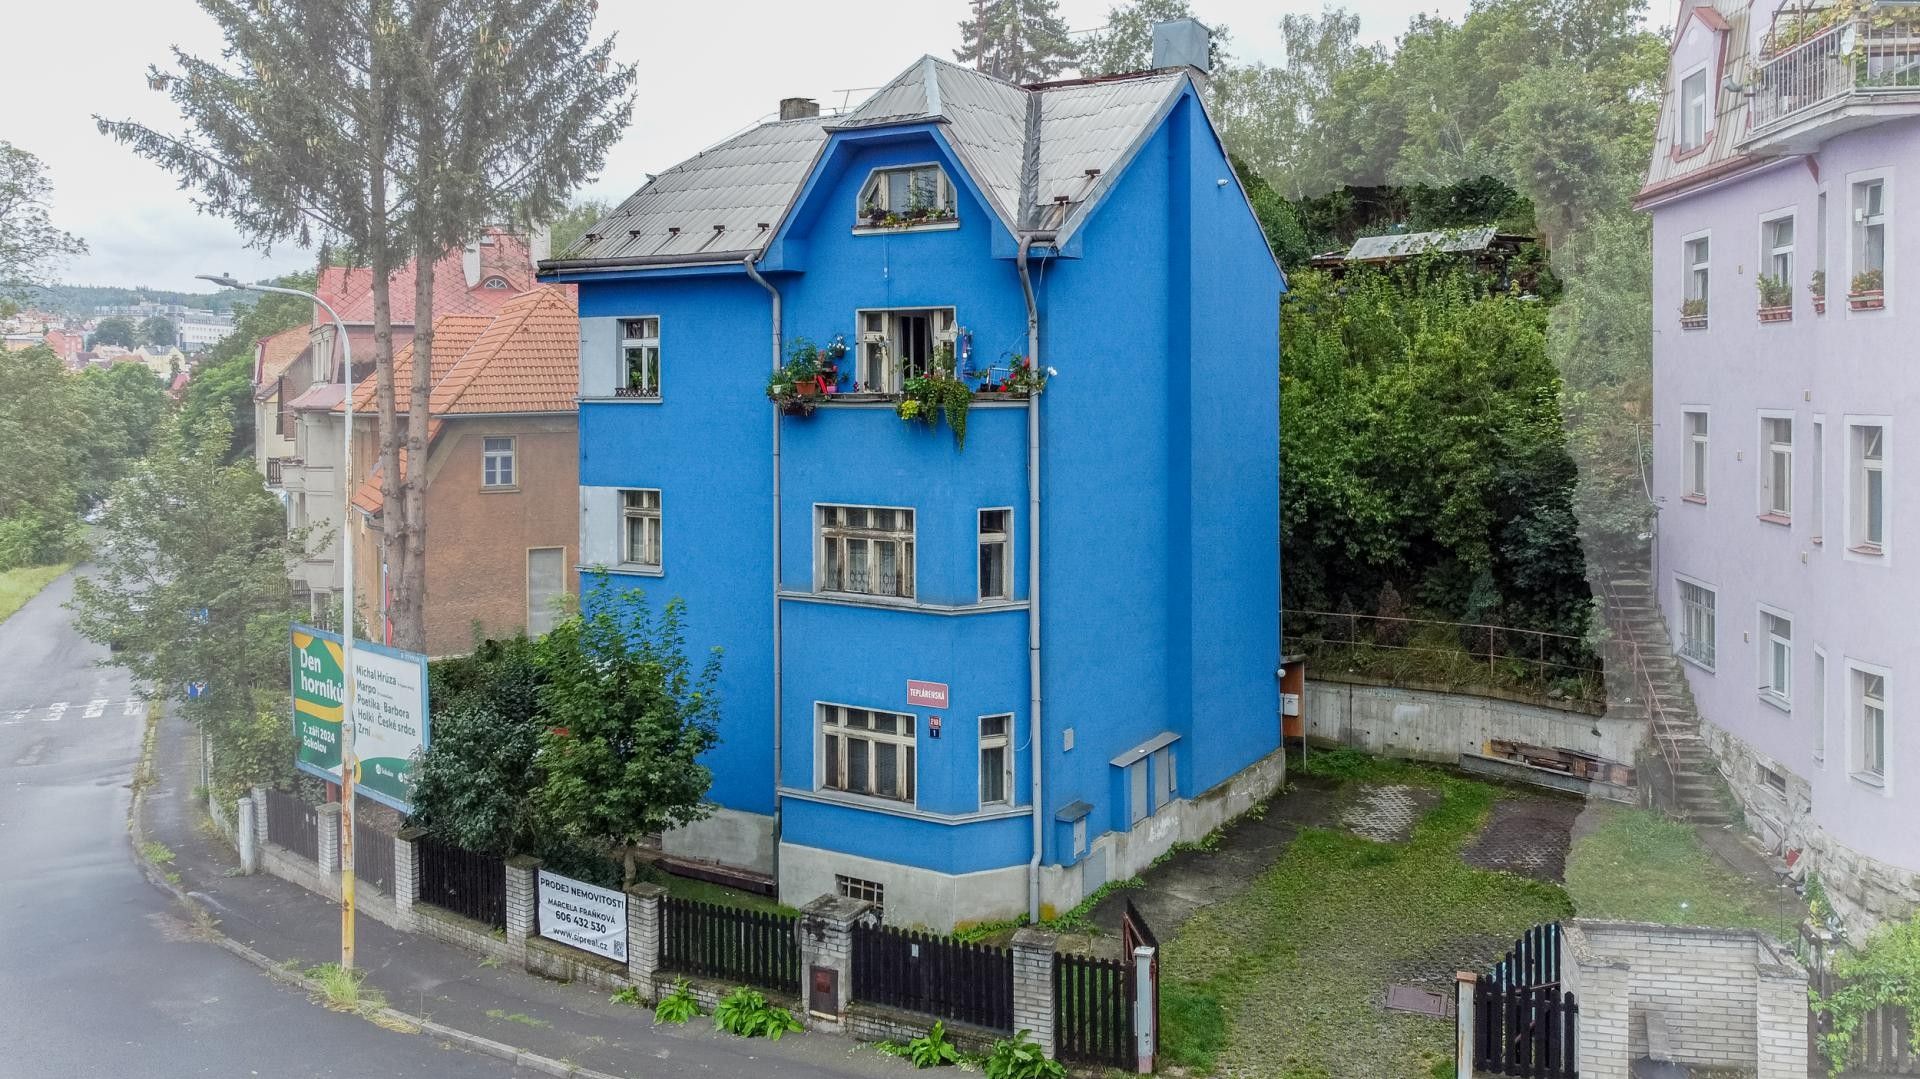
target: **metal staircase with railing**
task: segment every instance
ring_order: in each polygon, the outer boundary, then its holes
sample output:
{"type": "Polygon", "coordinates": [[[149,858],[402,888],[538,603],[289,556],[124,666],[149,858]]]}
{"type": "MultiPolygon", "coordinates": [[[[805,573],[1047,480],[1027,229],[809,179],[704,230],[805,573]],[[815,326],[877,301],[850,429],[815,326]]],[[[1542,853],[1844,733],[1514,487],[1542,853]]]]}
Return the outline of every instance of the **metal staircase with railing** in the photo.
{"type": "Polygon", "coordinates": [[[1596,570],[1612,638],[1607,647],[1609,708],[1621,715],[1647,718],[1658,755],[1652,762],[1656,775],[1649,784],[1656,806],[1699,824],[1725,824],[1734,819],[1713,753],[1701,735],[1699,716],[1644,567],[1600,568],[1596,570]]]}

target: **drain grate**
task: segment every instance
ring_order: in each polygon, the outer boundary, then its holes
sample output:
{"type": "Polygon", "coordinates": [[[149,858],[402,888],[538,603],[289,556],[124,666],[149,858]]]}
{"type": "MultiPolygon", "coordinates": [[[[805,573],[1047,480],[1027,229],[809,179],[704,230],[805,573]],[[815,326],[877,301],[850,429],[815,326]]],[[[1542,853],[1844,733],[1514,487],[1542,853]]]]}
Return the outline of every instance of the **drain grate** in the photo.
{"type": "Polygon", "coordinates": [[[1447,995],[1404,985],[1393,985],[1386,988],[1383,1006],[1386,1010],[1423,1015],[1438,1018],[1447,1018],[1453,1014],[1453,1002],[1447,995]]]}

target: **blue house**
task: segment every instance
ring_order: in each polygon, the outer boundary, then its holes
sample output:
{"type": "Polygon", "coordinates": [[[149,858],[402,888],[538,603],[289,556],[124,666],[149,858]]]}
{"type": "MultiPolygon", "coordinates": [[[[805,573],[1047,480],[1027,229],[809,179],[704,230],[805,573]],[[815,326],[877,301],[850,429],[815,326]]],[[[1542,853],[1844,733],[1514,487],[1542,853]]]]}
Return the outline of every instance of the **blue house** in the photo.
{"type": "Polygon", "coordinates": [[[830,892],[878,901],[890,922],[934,927],[1069,909],[1104,882],[1132,875],[1177,841],[1197,839],[1279,785],[1278,307],[1285,284],[1201,101],[1206,31],[1189,22],[1161,26],[1154,71],[1022,88],[928,56],[848,113],[826,118],[807,100],[652,179],[569,250],[543,265],[543,279],[579,285],[581,572],[688,602],[689,646],[724,648],[722,743],[711,752],[713,816],[662,838],[668,852],[770,876],[790,903],[830,892]],[[924,377],[963,379],[973,395],[963,436],[901,416],[901,393],[924,377]],[[768,373],[810,346],[825,346],[839,370],[770,405],[768,373]]]}

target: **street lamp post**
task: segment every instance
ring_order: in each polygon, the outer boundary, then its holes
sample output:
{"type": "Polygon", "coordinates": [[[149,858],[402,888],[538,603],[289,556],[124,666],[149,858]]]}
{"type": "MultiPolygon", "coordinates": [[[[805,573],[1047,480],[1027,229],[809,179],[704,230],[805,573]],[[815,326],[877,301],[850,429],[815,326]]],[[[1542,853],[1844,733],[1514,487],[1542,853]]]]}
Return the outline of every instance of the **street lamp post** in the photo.
{"type": "Polygon", "coordinates": [[[351,503],[347,486],[353,482],[352,452],[354,419],[351,344],[339,315],[327,302],[314,293],[286,287],[244,283],[228,275],[198,275],[222,287],[304,298],[324,309],[333,322],[342,353],[341,377],[344,413],[341,484],[340,538],[342,573],[343,709],[341,729],[341,815],[339,845],[341,864],[341,968],[354,968],[355,936],[354,810],[357,761],[354,755],[354,575],[352,535],[347,512],[351,503]]]}

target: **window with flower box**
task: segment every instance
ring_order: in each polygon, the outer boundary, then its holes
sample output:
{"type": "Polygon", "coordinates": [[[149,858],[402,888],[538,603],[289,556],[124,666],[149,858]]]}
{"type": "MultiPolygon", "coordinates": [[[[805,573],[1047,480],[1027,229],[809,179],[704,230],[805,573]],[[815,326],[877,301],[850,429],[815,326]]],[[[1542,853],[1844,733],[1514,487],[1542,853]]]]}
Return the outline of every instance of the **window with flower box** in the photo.
{"type": "Polygon", "coordinates": [[[1852,208],[1850,306],[1853,311],[1884,309],[1887,265],[1886,238],[1888,234],[1889,213],[1887,185],[1884,177],[1872,177],[1851,184],[1852,208]]]}
{"type": "Polygon", "coordinates": [[[954,187],[944,170],[936,164],[913,165],[875,170],[862,187],[857,210],[857,226],[871,228],[910,227],[957,221],[956,201],[954,187]]]}
{"type": "Polygon", "coordinates": [[[1710,237],[1704,234],[1684,240],[1683,247],[1684,287],[1681,314],[1681,326],[1686,329],[1701,329],[1707,327],[1710,291],[1710,237]]]}

